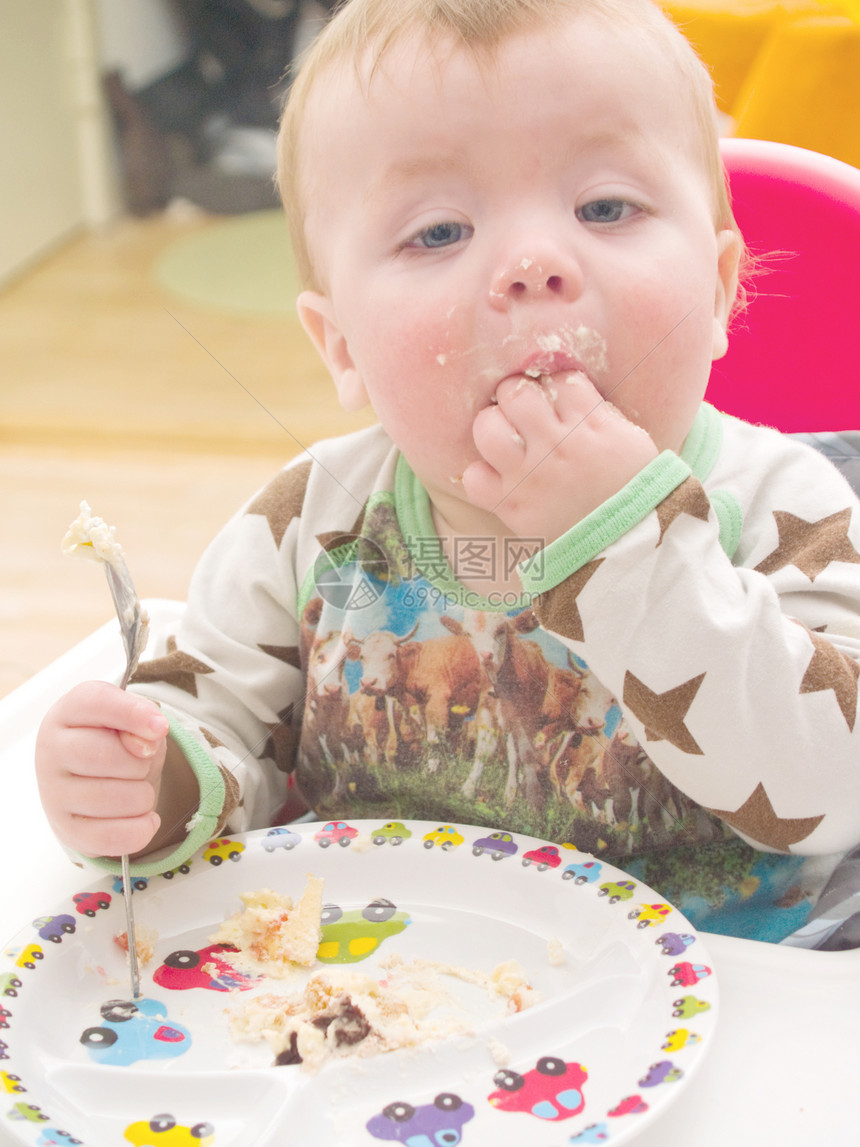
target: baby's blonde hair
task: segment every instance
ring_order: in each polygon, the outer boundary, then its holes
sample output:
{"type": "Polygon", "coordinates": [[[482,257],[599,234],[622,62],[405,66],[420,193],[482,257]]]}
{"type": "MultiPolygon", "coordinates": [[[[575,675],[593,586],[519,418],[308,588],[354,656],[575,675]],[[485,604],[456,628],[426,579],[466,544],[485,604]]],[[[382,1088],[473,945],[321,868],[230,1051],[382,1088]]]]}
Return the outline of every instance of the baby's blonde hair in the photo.
{"type": "Polygon", "coordinates": [[[344,0],[306,53],[294,78],[282,118],[278,144],[278,184],[288,220],[297,267],[302,285],[315,290],[323,288],[309,246],[306,229],[308,183],[303,163],[302,130],[309,103],[320,78],[337,66],[349,62],[358,70],[368,65],[371,77],[391,48],[409,36],[417,36],[432,46],[443,42],[464,47],[478,57],[490,59],[498,46],[516,33],[569,18],[573,15],[592,15],[614,25],[640,28],[664,54],[690,97],[690,109],[701,161],[711,192],[715,230],[731,229],[739,234],[732,212],[719,147],[713,84],[709,72],[683,34],[652,0],[344,0]]]}

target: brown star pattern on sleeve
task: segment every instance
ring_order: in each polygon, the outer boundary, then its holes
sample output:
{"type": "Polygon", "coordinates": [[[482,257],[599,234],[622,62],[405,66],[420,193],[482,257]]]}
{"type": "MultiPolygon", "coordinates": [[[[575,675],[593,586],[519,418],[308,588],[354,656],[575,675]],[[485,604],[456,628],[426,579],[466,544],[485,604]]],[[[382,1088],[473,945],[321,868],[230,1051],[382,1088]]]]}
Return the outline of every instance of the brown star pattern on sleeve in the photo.
{"type": "Polygon", "coordinates": [[[160,682],[177,687],[194,697],[198,697],[196,679],[196,674],[209,674],[213,672],[212,668],[188,654],[178,650],[175,636],[170,636],[167,640],[167,655],[140,664],[132,679],[134,684],[146,684],[160,682]]]}
{"type": "Polygon", "coordinates": [[[258,648],[268,655],[295,668],[300,668],[300,658],[298,646],[279,646],[263,644],[259,644],[258,648]]]}
{"type": "Polygon", "coordinates": [[[656,693],[629,671],[625,675],[623,690],[623,702],[645,727],[646,740],[666,740],[686,753],[702,755],[702,751],[685,724],[686,715],[705,677],[704,673],[662,693],[656,693]]]}
{"type": "Polygon", "coordinates": [[[598,558],[584,565],[553,590],[538,596],[533,605],[542,625],[549,630],[559,633],[571,640],[584,641],[584,629],[577,602],[578,595],[605,559],[598,558]]]}
{"type": "Polygon", "coordinates": [[[816,692],[832,689],[850,731],[853,731],[856,718],[858,698],[858,678],[860,674],[860,664],[837,650],[832,643],[812,632],[807,631],[814,646],[814,651],[800,686],[800,694],[816,692]]]}
{"type": "Polygon", "coordinates": [[[286,469],[272,479],[248,507],[245,514],[259,514],[267,519],[276,547],[280,546],[290,522],[301,514],[312,463],[308,461],[286,469]]]}
{"type": "Polygon", "coordinates": [[[773,511],[778,531],[779,541],[777,548],[754,568],[758,573],[771,574],[788,565],[794,565],[812,581],[833,561],[860,563],[860,556],[847,535],[851,517],[851,507],[842,510],[814,522],[809,522],[786,511],[773,511]]]}
{"type": "Polygon", "coordinates": [[[660,531],[657,546],[661,545],[666,529],[682,514],[687,514],[707,522],[710,510],[710,502],[700,482],[692,476],[683,482],[656,507],[660,531]]]}
{"type": "Polygon", "coordinates": [[[219,818],[219,822],[213,834],[215,836],[224,831],[233,812],[243,804],[239,784],[233,773],[219,764],[219,768],[225,787],[225,801],[219,818]]]}
{"type": "Polygon", "coordinates": [[[297,741],[297,731],[291,723],[295,706],[291,704],[278,713],[279,722],[275,724],[266,724],[270,734],[262,751],[262,756],[274,761],[279,771],[288,773],[293,771],[295,764],[295,752],[297,741]]]}
{"type": "Polygon", "coordinates": [[[786,852],[790,846],[806,839],[824,819],[823,815],[804,818],[781,818],[777,816],[762,783],[759,783],[747,800],[735,811],[709,809],[709,811],[726,822],[733,828],[761,844],[786,852]]]}

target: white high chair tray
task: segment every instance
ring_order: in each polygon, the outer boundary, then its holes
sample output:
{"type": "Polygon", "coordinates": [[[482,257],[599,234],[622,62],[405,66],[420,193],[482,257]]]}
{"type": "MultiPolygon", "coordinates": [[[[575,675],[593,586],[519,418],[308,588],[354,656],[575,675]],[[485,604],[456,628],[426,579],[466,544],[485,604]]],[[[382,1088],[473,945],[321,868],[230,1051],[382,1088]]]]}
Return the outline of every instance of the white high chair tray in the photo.
{"type": "MultiPolygon", "coordinates": [[[[860,1039],[860,952],[817,953],[712,935],[698,936],[720,983],[719,1019],[700,1068],[687,1078],[673,1103],[635,1136],[636,1147],[665,1147],[666,1143],[682,1143],[687,1147],[756,1147],[772,1142],[784,1147],[806,1147],[812,1141],[834,1146],[856,1143],[860,1134],[860,1039]]],[[[92,884],[88,875],[72,865],[49,831],[40,809],[32,767],[33,746],[39,719],[56,697],[82,678],[114,676],[120,661],[116,621],[111,621],[43,673],[0,702],[0,782],[6,795],[6,817],[0,840],[0,937],[4,951],[17,933],[31,927],[35,904],[44,912],[92,884]]],[[[0,1146],[9,1147],[21,1143],[8,1111],[20,1097],[0,1090],[0,1146]]],[[[173,624],[181,611],[180,603],[147,601],[146,606],[156,626],[173,624]]],[[[433,864],[439,871],[457,855],[418,852],[420,864],[433,864]]],[[[463,862],[503,873],[511,859],[494,864],[486,857],[476,858],[463,854],[463,862]]],[[[212,873],[211,887],[244,871],[243,862],[212,873]]],[[[519,880],[534,889],[553,873],[523,870],[519,880]]],[[[587,893],[586,886],[570,887],[556,874],[560,895],[587,893]]],[[[559,1146],[568,1141],[570,1120],[557,1124],[559,1146]]],[[[198,1092],[204,1098],[212,1090],[203,1073],[198,1092]]],[[[530,1116],[508,1115],[509,1119],[537,1124],[530,1116]]],[[[37,1127],[33,1142],[50,1143],[37,1127]]],[[[286,854],[274,852],[268,861],[287,860],[286,854]]],[[[596,901],[609,912],[625,908],[596,901]]],[[[121,1077],[126,1068],[113,1068],[112,1078],[121,1077]]],[[[461,1141],[469,1147],[468,1122],[461,1141]]],[[[632,929],[637,940],[649,931],[632,929]]],[[[39,975],[48,966],[23,973],[39,975]]],[[[390,859],[397,851],[385,844],[390,859]]]]}

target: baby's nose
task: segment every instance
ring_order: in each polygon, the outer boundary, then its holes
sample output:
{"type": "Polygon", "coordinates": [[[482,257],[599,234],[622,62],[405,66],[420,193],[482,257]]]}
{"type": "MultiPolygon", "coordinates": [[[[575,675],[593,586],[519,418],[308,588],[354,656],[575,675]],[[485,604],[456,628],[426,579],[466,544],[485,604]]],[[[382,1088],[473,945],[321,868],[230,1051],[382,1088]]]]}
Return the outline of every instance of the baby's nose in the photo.
{"type": "Polygon", "coordinates": [[[576,297],[581,292],[581,273],[575,260],[556,253],[552,255],[521,254],[505,263],[494,277],[490,290],[490,300],[495,306],[503,307],[514,301],[527,301],[547,298],[565,301],[576,297]]]}

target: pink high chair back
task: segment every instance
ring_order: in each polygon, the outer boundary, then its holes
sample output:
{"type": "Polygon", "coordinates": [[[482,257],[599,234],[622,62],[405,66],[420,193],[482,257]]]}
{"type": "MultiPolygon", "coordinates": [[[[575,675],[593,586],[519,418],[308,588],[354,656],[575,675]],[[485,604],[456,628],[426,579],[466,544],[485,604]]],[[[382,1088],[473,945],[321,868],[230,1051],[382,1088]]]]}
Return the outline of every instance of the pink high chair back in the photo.
{"type": "Polygon", "coordinates": [[[753,279],[748,308],[737,316],[729,333],[729,350],[724,358],[714,363],[706,397],[715,407],[752,422],[774,426],[785,432],[860,429],[860,169],[814,152],[781,143],[743,139],[722,140],[722,153],[730,182],[735,216],[752,254],[764,258],[764,271],[753,279]]]}

